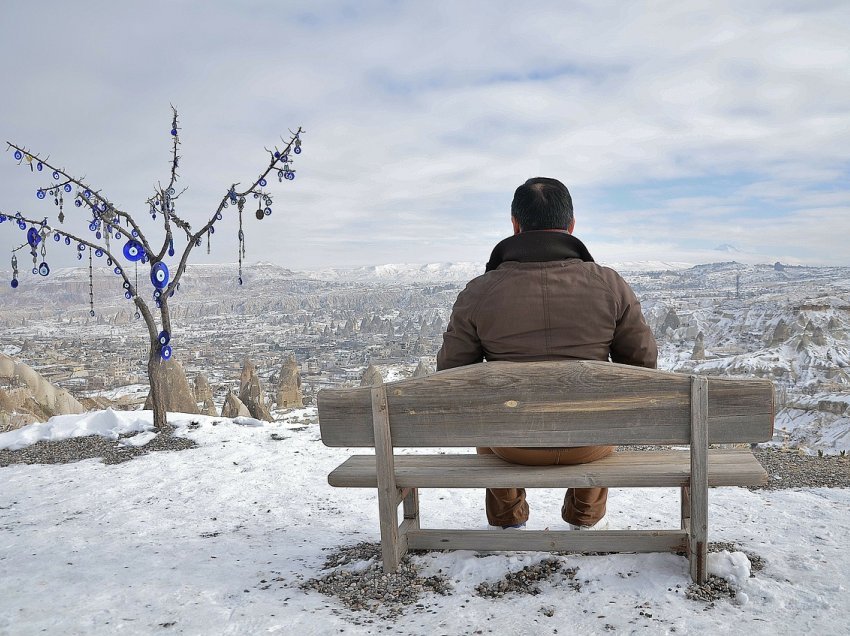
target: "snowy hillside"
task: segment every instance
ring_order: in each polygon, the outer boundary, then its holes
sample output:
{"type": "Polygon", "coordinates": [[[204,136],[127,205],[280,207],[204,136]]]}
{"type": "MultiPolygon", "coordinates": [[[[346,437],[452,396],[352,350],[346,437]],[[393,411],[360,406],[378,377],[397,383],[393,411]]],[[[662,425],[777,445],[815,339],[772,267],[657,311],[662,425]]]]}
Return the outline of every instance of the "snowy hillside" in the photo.
{"type": "MultiPolygon", "coordinates": [[[[560,634],[846,634],[850,580],[850,491],[843,489],[751,490],[719,487],[710,491],[709,538],[728,550],[710,555],[710,571],[726,579],[736,595],[709,603],[685,598],[689,582],[686,558],[670,554],[629,554],[605,556],[554,556],[541,580],[498,598],[482,593],[481,584],[493,585],[524,568],[540,566],[549,553],[479,554],[468,551],[423,553],[410,558],[418,576],[402,593],[414,597],[410,605],[394,604],[390,595],[365,603],[374,609],[352,610],[337,597],[316,592],[317,580],[334,572],[354,586],[376,561],[341,549],[380,539],[375,491],[330,488],[325,477],[348,453],[321,445],[313,411],[305,408],[274,424],[200,417],[179,419],[177,433],[198,443],[188,450],[152,453],[121,464],[106,465],[95,459],[61,465],[15,465],[0,469],[0,634],[22,636],[41,634],[298,634],[560,634]],[[425,577],[436,577],[446,595],[430,591],[425,577]]],[[[610,492],[609,512],[612,528],[677,528],[679,503],[676,489],[623,489],[610,492]]],[[[483,496],[479,490],[424,490],[421,495],[424,527],[484,527],[483,496]]],[[[104,412],[75,417],[29,433],[29,440],[65,437],[70,429],[115,437],[150,428],[150,412],[123,414],[104,412]]],[[[561,491],[532,490],[530,528],[560,527],[561,491]]],[[[112,444],[145,444],[153,435],[143,432],[112,444]]],[[[27,433],[0,434],[0,447],[27,433]]]]}

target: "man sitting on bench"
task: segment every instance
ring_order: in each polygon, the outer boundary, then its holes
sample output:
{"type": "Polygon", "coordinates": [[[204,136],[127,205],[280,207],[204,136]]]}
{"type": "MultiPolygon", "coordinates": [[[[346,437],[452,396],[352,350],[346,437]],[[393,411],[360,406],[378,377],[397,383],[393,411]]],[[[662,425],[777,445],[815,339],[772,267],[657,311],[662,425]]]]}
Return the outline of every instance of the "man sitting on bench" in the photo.
{"type": "MultiPolygon", "coordinates": [[[[495,245],[484,274],[470,281],[457,298],[437,359],[438,371],[486,361],[600,360],[656,368],[657,354],[656,342],[642,315],[640,305],[631,287],[613,270],[596,264],[584,244],[572,234],[575,223],[569,190],[556,179],[539,177],[530,179],[516,189],[510,209],[514,235],[495,245]]],[[[581,464],[603,458],[615,450],[610,445],[569,448],[477,448],[479,454],[493,453],[511,463],[530,465],[581,464]]],[[[576,488],[567,491],[561,515],[572,529],[605,529],[607,488],[576,488]]],[[[495,529],[523,529],[530,513],[523,488],[488,488],[485,499],[488,522],[495,529]]]]}

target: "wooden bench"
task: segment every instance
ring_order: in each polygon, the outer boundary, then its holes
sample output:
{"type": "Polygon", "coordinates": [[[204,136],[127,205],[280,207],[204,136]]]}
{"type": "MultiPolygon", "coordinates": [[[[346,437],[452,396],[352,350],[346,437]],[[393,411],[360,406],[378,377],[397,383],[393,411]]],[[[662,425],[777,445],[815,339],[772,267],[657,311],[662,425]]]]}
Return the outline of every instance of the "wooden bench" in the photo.
{"type": "Polygon", "coordinates": [[[321,437],[326,446],[375,448],[375,455],[353,455],[328,475],[331,486],[377,488],[384,571],[393,572],[408,549],[535,550],[585,552],[687,552],[693,580],[706,581],[708,486],[766,484],[767,475],[748,447],[709,449],[709,445],[769,441],[773,432],[774,399],[772,383],[766,380],[692,376],[598,361],[518,363],[490,362],[439,372],[429,376],[370,387],[320,391],[318,398],[321,437]],[[679,487],[681,491],[680,529],[577,532],[568,530],[509,532],[421,528],[417,488],[559,488],[592,486],[623,487],[679,487]],[[462,454],[396,454],[398,448],[441,447],[566,447],[589,445],[689,445],[689,450],[622,451],[600,461],[576,466],[525,466],[508,463],[492,455],[462,454]],[[402,503],[404,518],[399,526],[398,507],[402,503]]]}

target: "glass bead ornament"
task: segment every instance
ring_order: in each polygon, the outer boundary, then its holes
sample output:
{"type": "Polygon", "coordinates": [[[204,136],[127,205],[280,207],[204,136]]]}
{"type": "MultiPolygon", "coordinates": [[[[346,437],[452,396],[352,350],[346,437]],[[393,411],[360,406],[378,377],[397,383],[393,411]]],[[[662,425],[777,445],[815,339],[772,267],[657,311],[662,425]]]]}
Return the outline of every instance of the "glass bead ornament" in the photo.
{"type": "Polygon", "coordinates": [[[120,275],[122,274],[122,270],[120,266],[116,266],[113,271],[116,275],[120,275]]]}
{"type": "Polygon", "coordinates": [[[45,277],[49,275],[50,271],[49,265],[45,262],[43,262],[39,265],[38,270],[38,272],[40,275],[45,277]]]}
{"type": "Polygon", "coordinates": [[[56,233],[53,237],[55,242],[59,242],[61,239],[61,238],[60,234],[56,233]]]}
{"type": "Polygon", "coordinates": [[[265,178],[261,178],[258,183],[261,187],[265,187],[267,184],[267,182],[265,178]]]}
{"type": "Polygon", "coordinates": [[[19,229],[23,230],[27,229],[25,228],[27,227],[25,222],[19,219],[18,224],[19,229]]]}
{"type": "Polygon", "coordinates": [[[75,206],[79,208],[80,207],[82,206],[82,202],[78,199],[74,201],[75,206]]]}
{"type": "Polygon", "coordinates": [[[170,340],[170,335],[168,331],[164,330],[159,333],[158,338],[159,344],[164,347],[169,344],[170,340]]]}
{"type": "Polygon", "coordinates": [[[72,189],[72,186],[69,184],[65,184],[63,189],[66,193],[70,193],[72,189]]]}
{"type": "Polygon", "coordinates": [[[14,290],[15,289],[19,286],[19,281],[15,278],[14,277],[11,281],[11,286],[14,290]]]}
{"type": "Polygon", "coordinates": [[[17,149],[14,153],[14,158],[19,161],[22,160],[23,156],[22,152],[18,150],[17,149]]]}
{"type": "Polygon", "coordinates": [[[46,197],[46,193],[42,190],[39,189],[36,195],[38,199],[42,199],[42,200],[46,197]]]}
{"type": "Polygon", "coordinates": [[[32,247],[36,247],[41,241],[41,237],[38,231],[35,227],[30,227],[27,233],[27,240],[28,244],[32,247]]]}
{"type": "Polygon", "coordinates": [[[54,180],[58,180],[60,177],[61,176],[59,172],[58,171],[54,171],[52,174],[52,176],[54,180]]]}
{"type": "Polygon", "coordinates": [[[99,248],[97,250],[96,248],[95,255],[97,257],[102,257],[104,254],[103,250],[99,248]]]}
{"type": "Polygon", "coordinates": [[[266,207],[264,210],[264,214],[265,216],[269,216],[272,214],[272,210],[270,207],[266,207]]]}
{"type": "Polygon", "coordinates": [[[36,169],[39,171],[43,171],[43,167],[44,167],[42,162],[38,162],[36,166],[36,169]]]}
{"type": "Polygon", "coordinates": [[[93,317],[95,316],[95,312],[92,308],[89,313],[90,316],[93,317]]]}
{"type": "Polygon", "coordinates": [[[66,236],[64,240],[64,241],[66,245],[70,245],[71,243],[71,238],[66,236]]]}
{"type": "Polygon", "coordinates": [[[288,180],[294,180],[295,176],[295,172],[293,171],[288,171],[290,172],[285,173],[285,178],[288,180]]]}
{"type": "Polygon", "coordinates": [[[125,291],[124,295],[125,299],[129,300],[132,298],[132,294],[128,291],[125,291]]]}
{"type": "Polygon", "coordinates": [[[161,358],[165,361],[167,361],[171,358],[172,354],[172,349],[170,345],[166,345],[161,348],[160,353],[161,358]]]}
{"type": "Polygon", "coordinates": [[[167,286],[169,281],[169,270],[165,263],[161,262],[157,262],[152,265],[150,278],[152,283],[156,288],[161,290],[167,286]]]}
{"type": "Polygon", "coordinates": [[[136,240],[131,239],[126,242],[123,248],[123,253],[126,259],[132,262],[141,260],[145,255],[144,247],[136,240]]]}

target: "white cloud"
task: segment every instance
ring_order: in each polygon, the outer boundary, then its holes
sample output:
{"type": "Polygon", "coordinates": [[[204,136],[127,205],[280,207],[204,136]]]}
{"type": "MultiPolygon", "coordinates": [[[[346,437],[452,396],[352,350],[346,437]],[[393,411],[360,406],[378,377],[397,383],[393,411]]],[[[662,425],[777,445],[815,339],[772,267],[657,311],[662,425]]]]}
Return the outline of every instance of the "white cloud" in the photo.
{"type": "MultiPolygon", "coordinates": [[[[140,211],[155,182],[168,176],[169,102],[182,114],[184,210],[196,223],[207,217],[231,182],[251,180],[264,165],[263,149],[299,123],[307,129],[294,183],[274,184],[275,214],[260,223],[251,217],[245,222],[250,256],[294,267],[407,261],[484,260],[493,243],[508,232],[507,213],[513,189],[527,177],[542,174],[562,178],[574,192],[581,231],[603,251],[620,246],[633,260],[658,258],[662,249],[687,262],[710,257],[714,244],[731,241],[764,258],[778,252],[805,262],[848,262],[838,237],[847,230],[850,153],[850,84],[841,80],[847,67],[850,6],[845,3],[706,2],[588,3],[552,1],[521,6],[509,2],[227,3],[12,3],[3,18],[11,27],[0,45],[0,68],[9,94],[0,104],[0,116],[7,139],[28,143],[105,187],[118,205],[140,211]],[[619,200],[625,190],[644,197],[639,205],[619,200]],[[786,219],[806,219],[791,239],[786,219]],[[716,241],[719,220],[733,237],[716,241]],[[725,179],[721,192],[710,187],[718,179],[725,179]]],[[[39,218],[51,210],[33,196],[40,183],[0,156],[0,211],[27,210],[39,218]]],[[[219,228],[210,260],[234,260],[236,223],[219,228]]],[[[9,248],[9,230],[0,225],[0,255],[9,248]]]]}

